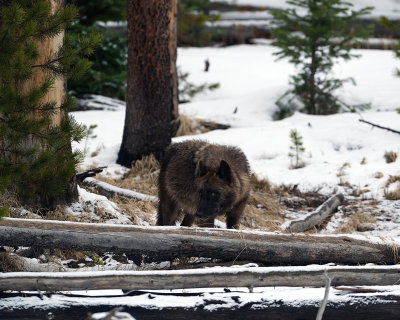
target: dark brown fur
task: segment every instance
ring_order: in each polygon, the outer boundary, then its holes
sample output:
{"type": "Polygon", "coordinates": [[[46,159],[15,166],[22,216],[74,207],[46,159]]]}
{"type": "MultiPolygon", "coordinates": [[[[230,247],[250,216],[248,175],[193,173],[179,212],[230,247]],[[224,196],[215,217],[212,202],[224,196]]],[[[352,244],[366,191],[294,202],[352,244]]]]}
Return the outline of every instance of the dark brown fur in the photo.
{"type": "Polygon", "coordinates": [[[242,214],[248,198],[250,186],[249,179],[250,170],[246,157],[240,149],[228,146],[212,144],[197,140],[192,140],[173,144],[167,148],[161,167],[159,178],[159,188],[158,225],[174,225],[182,211],[185,215],[181,225],[186,226],[191,226],[196,216],[203,220],[199,225],[210,227],[214,226],[214,218],[219,215],[226,215],[227,228],[238,228],[242,214]]]}

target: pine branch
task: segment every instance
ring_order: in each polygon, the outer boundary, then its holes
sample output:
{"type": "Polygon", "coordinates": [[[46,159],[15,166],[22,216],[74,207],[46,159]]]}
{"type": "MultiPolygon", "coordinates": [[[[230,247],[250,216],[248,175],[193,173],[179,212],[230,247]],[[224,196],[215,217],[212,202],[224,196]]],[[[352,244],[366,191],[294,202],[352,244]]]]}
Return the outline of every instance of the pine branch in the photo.
{"type": "Polygon", "coordinates": [[[37,68],[38,67],[52,69],[50,66],[50,65],[60,61],[64,59],[64,58],[68,58],[71,56],[62,56],[57,58],[56,58],[52,60],[47,61],[46,63],[37,65],[33,65],[30,67],[35,68],[37,68]]]}

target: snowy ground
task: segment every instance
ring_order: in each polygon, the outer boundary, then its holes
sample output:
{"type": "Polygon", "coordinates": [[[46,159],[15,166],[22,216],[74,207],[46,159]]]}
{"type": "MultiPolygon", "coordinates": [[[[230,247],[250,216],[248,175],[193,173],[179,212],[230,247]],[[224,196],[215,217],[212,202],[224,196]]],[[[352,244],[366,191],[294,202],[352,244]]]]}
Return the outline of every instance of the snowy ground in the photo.
{"type": "MultiPolygon", "coordinates": [[[[316,191],[328,195],[337,191],[343,192],[347,198],[354,199],[354,190],[363,190],[361,197],[374,202],[375,229],[364,234],[396,239],[400,234],[400,201],[390,201],[383,198],[388,177],[400,175],[399,161],[387,164],[384,158],[385,151],[400,152],[399,142],[400,136],[386,131],[375,129],[357,120],[363,119],[398,130],[400,115],[396,111],[400,106],[398,102],[400,79],[393,77],[394,71],[399,64],[390,51],[354,51],[362,56],[347,63],[340,63],[334,70],[341,77],[353,76],[358,86],[346,85],[337,94],[348,103],[372,103],[372,109],[359,113],[345,113],[329,116],[314,116],[297,113],[291,117],[280,121],[272,121],[272,115],[276,108],[274,102],[288,87],[288,76],[296,71],[287,61],[276,61],[272,54],[274,50],[267,42],[256,45],[244,45],[225,48],[187,48],[178,50],[178,65],[186,72],[190,73],[190,81],[198,84],[220,82],[220,89],[196,96],[192,102],[180,106],[180,112],[193,117],[207,119],[232,125],[231,129],[214,131],[202,135],[175,138],[174,142],[193,138],[234,145],[242,148],[249,160],[253,172],[268,179],[275,185],[297,185],[301,191],[316,191]],[[300,169],[290,169],[291,162],[288,156],[290,141],[288,132],[296,128],[303,137],[305,150],[304,159],[306,166],[300,169]],[[204,61],[207,57],[212,64],[208,73],[203,72],[204,61]]],[[[95,137],[72,147],[85,149],[86,156],[82,168],[107,165],[107,172],[118,177],[126,170],[115,164],[123,132],[125,109],[123,105],[114,110],[74,112],[75,119],[87,125],[96,124],[95,137]]],[[[323,295],[323,288],[259,288],[253,294],[235,291],[234,296],[240,296],[239,302],[256,301],[272,304],[276,301],[289,304],[298,304],[299,300],[310,305],[318,305],[323,295]]],[[[26,305],[48,305],[52,303],[61,307],[74,304],[74,297],[54,296],[50,298],[27,297],[22,299],[1,300],[11,308],[26,305]]],[[[190,307],[203,303],[209,298],[223,301],[222,306],[231,307],[231,295],[221,289],[216,293],[207,291],[204,296],[180,299],[178,304],[190,307]]],[[[86,205],[96,203],[112,213],[116,223],[129,223],[120,216],[115,205],[103,197],[91,194],[81,189],[80,193],[82,201],[86,205]]],[[[155,295],[155,300],[148,293],[135,297],[134,304],[152,307],[159,306],[175,306],[176,298],[155,295]]],[[[323,232],[335,232],[338,225],[346,219],[346,213],[340,210],[331,219],[323,232]]],[[[122,297],[117,291],[115,300],[108,298],[93,299],[87,303],[99,304],[101,299],[110,299],[110,304],[132,305],[132,297],[122,297]]],[[[335,289],[330,299],[343,299],[344,304],[358,295],[346,296],[335,289]]],[[[384,288],[382,295],[398,295],[398,286],[384,288]]],[[[79,204],[70,208],[72,213],[79,214],[79,204]]],[[[102,296],[101,291],[92,294],[102,296]]]]}

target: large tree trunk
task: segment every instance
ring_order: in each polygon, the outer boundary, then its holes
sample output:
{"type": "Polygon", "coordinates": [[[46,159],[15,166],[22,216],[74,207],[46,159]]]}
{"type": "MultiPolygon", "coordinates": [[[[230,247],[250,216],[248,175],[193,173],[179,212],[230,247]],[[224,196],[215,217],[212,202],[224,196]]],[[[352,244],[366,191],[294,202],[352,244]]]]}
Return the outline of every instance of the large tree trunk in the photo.
{"type": "Polygon", "coordinates": [[[177,0],[127,0],[128,37],[128,68],[126,117],[122,143],[119,153],[117,162],[129,167],[134,160],[141,159],[143,155],[153,154],[159,159],[165,149],[170,143],[178,122],[176,59],[176,16],[177,0]]]}

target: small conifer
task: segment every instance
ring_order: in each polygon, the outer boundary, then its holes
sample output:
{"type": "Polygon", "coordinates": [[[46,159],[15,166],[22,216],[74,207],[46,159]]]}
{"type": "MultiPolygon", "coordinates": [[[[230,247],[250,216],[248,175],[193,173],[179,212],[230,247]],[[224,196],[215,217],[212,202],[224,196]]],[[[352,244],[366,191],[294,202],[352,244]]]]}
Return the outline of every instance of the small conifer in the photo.
{"type": "Polygon", "coordinates": [[[300,134],[296,129],[292,129],[290,132],[290,138],[292,145],[290,145],[290,151],[288,155],[289,157],[292,161],[291,167],[292,169],[296,169],[304,167],[305,165],[304,161],[302,160],[302,156],[305,151],[305,149],[303,146],[302,136],[300,134]]]}

